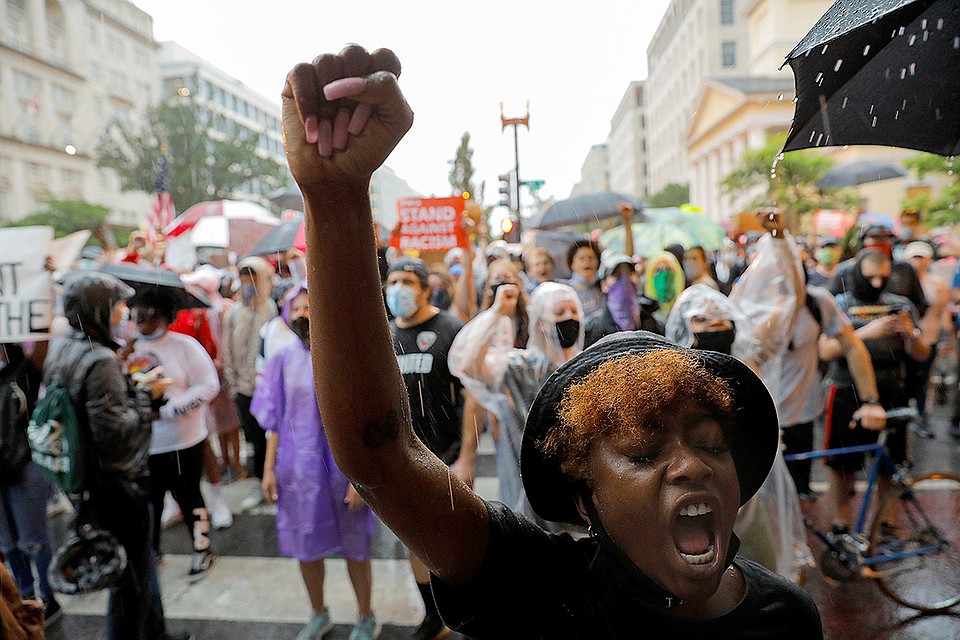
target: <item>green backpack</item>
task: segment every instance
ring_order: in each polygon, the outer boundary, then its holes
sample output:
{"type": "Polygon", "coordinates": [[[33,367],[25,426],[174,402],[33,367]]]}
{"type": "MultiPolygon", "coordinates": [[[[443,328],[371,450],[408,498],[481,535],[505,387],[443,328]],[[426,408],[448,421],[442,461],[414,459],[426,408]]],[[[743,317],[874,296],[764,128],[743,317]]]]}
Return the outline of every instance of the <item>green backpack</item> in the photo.
{"type": "Polygon", "coordinates": [[[46,395],[35,408],[27,429],[32,459],[51,480],[67,494],[77,494],[83,491],[85,478],[86,466],[84,457],[86,448],[73,399],[67,389],[57,382],[52,382],[46,388],[46,395]]]}

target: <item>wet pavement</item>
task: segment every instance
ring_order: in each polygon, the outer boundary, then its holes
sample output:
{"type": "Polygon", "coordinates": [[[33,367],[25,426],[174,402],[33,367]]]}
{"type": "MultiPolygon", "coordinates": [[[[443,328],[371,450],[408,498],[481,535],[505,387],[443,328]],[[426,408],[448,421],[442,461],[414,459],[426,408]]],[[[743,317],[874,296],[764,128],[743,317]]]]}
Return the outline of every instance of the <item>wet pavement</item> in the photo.
{"type": "MultiPolygon", "coordinates": [[[[236,513],[234,527],[213,533],[213,543],[219,558],[209,577],[194,585],[185,580],[191,546],[182,524],[163,533],[164,563],[160,571],[164,603],[171,631],[193,630],[199,640],[278,640],[294,638],[308,617],[307,599],[294,561],[278,556],[273,509],[264,505],[250,513],[240,513],[239,504],[252,486],[252,480],[242,480],[225,487],[226,497],[236,513]]],[[[827,640],[905,639],[960,640],[960,605],[949,614],[920,615],[891,601],[868,580],[828,585],[815,567],[807,572],[803,586],[819,604],[827,640]]],[[[387,640],[406,638],[422,617],[422,608],[402,546],[388,530],[379,527],[374,550],[374,607],[385,627],[380,638],[387,640]]],[[[937,435],[933,440],[911,436],[911,454],[916,464],[916,473],[935,471],[960,472],[960,443],[947,436],[947,408],[936,406],[931,423],[937,435]]],[[[97,640],[103,637],[103,613],[107,605],[103,593],[79,598],[63,598],[65,618],[47,633],[50,640],[97,640]]],[[[347,638],[357,613],[343,560],[328,560],[327,595],[336,626],[327,639],[347,638]]],[[[492,443],[484,436],[478,468],[477,490],[483,497],[496,499],[497,489],[492,443]]],[[[823,490],[826,476],[821,463],[814,463],[814,486],[823,490]]],[[[822,500],[803,505],[808,514],[818,521],[822,500]]],[[[810,543],[816,558],[822,548],[815,540],[810,543]]]]}

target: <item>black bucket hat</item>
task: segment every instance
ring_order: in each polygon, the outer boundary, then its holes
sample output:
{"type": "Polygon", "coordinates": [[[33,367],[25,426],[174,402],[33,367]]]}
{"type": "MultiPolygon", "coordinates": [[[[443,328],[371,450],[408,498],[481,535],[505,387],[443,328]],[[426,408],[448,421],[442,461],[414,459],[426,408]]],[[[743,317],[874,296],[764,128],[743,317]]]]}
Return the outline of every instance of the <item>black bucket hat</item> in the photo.
{"type": "Polygon", "coordinates": [[[559,458],[542,452],[542,444],[549,432],[559,423],[558,412],[564,392],[609,360],[631,354],[639,354],[664,349],[683,352],[690,355],[708,371],[728,383],[735,406],[734,425],[731,430],[729,442],[739,481],[741,505],[747,502],[760,488],[773,464],[779,443],[779,424],[774,400],[758,376],[736,358],[716,352],[684,348],[658,335],[643,331],[615,333],[599,341],[557,369],[546,381],[535,399],[527,416],[521,451],[521,477],[529,502],[537,514],[546,520],[580,525],[584,524],[576,505],[576,498],[581,489],[579,484],[561,471],[559,458]]]}

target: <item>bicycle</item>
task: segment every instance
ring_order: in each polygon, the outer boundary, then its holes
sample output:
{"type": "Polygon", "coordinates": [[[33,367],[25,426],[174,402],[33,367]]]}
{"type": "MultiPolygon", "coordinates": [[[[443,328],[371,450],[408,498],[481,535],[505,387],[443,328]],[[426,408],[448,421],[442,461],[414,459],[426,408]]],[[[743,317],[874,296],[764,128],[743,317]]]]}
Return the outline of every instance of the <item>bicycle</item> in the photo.
{"type": "Polygon", "coordinates": [[[912,477],[906,466],[894,464],[886,449],[886,437],[892,423],[905,423],[917,417],[916,410],[909,408],[898,408],[887,411],[887,428],[881,433],[877,443],[788,455],[783,457],[787,462],[855,453],[870,453],[873,458],[854,530],[839,532],[822,531],[804,515],[804,525],[825,545],[818,564],[825,577],[842,582],[865,578],[875,581],[883,593],[900,605],[923,612],[940,612],[960,603],[960,476],[947,473],[933,473],[912,477]],[[880,502],[869,528],[865,528],[878,475],[883,467],[895,469],[891,478],[892,488],[880,502]]]}

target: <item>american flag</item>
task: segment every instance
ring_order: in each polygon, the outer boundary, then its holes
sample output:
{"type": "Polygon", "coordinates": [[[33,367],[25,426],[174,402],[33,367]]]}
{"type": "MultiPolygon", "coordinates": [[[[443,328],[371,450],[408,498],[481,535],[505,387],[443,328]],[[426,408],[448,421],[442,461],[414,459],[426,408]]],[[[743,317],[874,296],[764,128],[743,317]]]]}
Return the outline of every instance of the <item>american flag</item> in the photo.
{"type": "Polygon", "coordinates": [[[172,222],[176,215],[172,197],[169,191],[169,181],[166,157],[162,156],[158,159],[157,170],[157,175],[151,199],[151,207],[148,217],[149,229],[154,230],[162,230],[172,222]]]}

